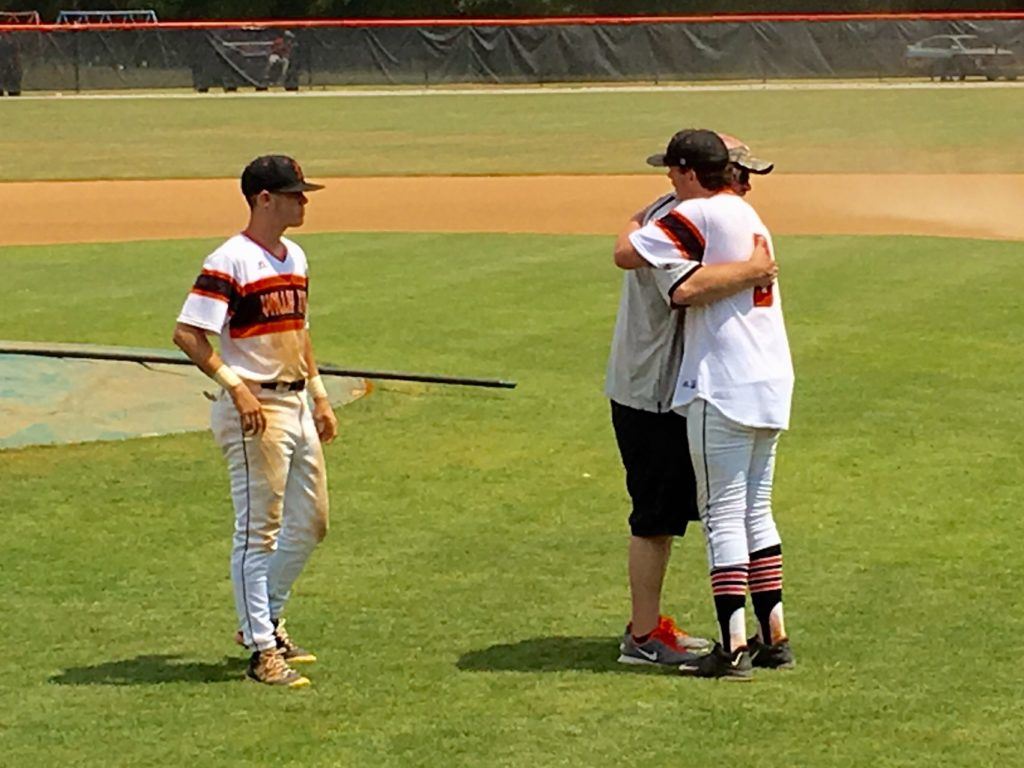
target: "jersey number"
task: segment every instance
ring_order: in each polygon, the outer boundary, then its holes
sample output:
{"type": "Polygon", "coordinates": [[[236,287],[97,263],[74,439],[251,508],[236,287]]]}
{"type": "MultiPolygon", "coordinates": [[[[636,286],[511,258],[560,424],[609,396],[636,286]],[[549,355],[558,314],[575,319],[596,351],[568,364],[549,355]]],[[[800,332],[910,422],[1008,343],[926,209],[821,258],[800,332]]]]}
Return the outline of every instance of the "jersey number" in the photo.
{"type": "MultiPolygon", "coordinates": [[[[753,287],[753,307],[771,307],[773,304],[774,296],[773,292],[774,284],[766,287],[753,287]]],[[[762,244],[767,248],[767,242],[763,235],[755,234],[754,239],[755,247],[762,244]]]]}

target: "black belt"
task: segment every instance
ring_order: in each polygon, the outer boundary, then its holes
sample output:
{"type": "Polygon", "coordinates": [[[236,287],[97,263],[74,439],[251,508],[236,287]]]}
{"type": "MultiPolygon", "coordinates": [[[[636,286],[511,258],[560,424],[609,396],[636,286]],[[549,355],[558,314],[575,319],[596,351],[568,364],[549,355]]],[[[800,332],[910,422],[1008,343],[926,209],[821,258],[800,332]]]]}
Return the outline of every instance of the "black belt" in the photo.
{"type": "Polygon", "coordinates": [[[260,387],[265,390],[272,390],[278,392],[293,392],[305,390],[306,385],[306,380],[298,380],[290,382],[283,381],[279,382],[261,382],[260,387]]]}

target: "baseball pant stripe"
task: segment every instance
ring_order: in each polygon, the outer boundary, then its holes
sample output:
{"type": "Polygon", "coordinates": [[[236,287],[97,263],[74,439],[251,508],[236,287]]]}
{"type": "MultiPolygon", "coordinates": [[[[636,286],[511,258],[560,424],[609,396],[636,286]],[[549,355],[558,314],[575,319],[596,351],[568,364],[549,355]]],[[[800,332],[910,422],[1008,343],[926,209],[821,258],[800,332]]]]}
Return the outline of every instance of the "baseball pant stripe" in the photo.
{"type": "Polygon", "coordinates": [[[709,564],[712,569],[746,564],[749,558],[748,541],[748,485],[755,430],[731,421],[712,404],[698,397],[689,407],[687,420],[691,455],[694,465],[702,469],[698,474],[698,498],[704,516],[702,521],[707,539],[709,564]]]}
{"type": "MultiPolygon", "coordinates": [[[[251,482],[249,458],[244,437],[244,432],[239,421],[239,429],[242,435],[242,440],[241,444],[245,467],[246,488],[245,493],[246,500],[245,523],[246,532],[245,543],[241,559],[240,576],[243,595],[248,593],[246,582],[246,562],[249,546],[252,507],[251,500],[251,482]]],[[[251,614],[248,609],[248,602],[244,601],[246,620],[248,625],[250,642],[254,636],[251,614]]]]}
{"type": "Polygon", "coordinates": [[[703,496],[703,501],[700,505],[700,514],[702,525],[704,530],[708,561],[711,569],[716,567],[714,551],[711,545],[710,504],[710,475],[707,458],[707,411],[705,401],[697,399],[691,407],[691,413],[695,405],[700,408],[701,425],[700,446],[700,451],[702,459],[703,477],[703,489],[698,484],[698,497],[703,496]]]}

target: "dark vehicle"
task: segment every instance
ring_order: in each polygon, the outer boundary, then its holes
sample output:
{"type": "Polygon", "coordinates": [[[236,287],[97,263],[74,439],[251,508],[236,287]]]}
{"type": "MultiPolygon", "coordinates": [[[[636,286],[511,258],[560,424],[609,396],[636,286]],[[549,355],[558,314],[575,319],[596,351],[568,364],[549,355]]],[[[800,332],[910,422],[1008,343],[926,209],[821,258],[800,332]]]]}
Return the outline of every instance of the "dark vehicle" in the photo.
{"type": "Polygon", "coordinates": [[[937,35],[929,37],[907,46],[904,57],[910,67],[942,81],[957,79],[964,80],[969,76],[982,76],[991,81],[1001,77],[1015,81],[1022,71],[1017,55],[1012,51],[984,41],[976,35],[937,35]]]}

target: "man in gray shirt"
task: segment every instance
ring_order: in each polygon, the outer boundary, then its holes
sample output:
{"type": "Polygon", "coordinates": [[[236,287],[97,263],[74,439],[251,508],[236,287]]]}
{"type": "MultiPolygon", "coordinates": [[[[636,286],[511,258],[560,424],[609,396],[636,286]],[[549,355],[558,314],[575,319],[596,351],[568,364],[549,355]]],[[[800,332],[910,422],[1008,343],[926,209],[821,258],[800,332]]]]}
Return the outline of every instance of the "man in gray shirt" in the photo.
{"type": "MultiPolygon", "coordinates": [[[[605,391],[611,402],[612,422],[626,474],[626,486],[632,501],[628,563],[632,607],[630,620],[620,646],[620,663],[677,666],[688,659],[687,652],[708,646],[707,640],[691,637],[660,611],[661,594],[674,536],[684,536],[689,521],[698,519],[695,478],[687,447],[686,419],[670,410],[682,353],[684,306],[706,303],[757,285],[771,285],[778,267],[765,248],[755,250],[748,262],[703,266],[697,261],[669,270],[648,269],[626,271],[609,360],[605,391]]],[[[712,195],[711,188],[727,174],[728,151],[720,136],[710,131],[689,129],[675,134],[664,153],[647,158],[650,165],[666,166],[677,175],[692,173],[697,182],[663,197],[633,215],[617,239],[616,250],[628,242],[628,235],[649,221],[664,218],[684,199],[712,195]]]]}

